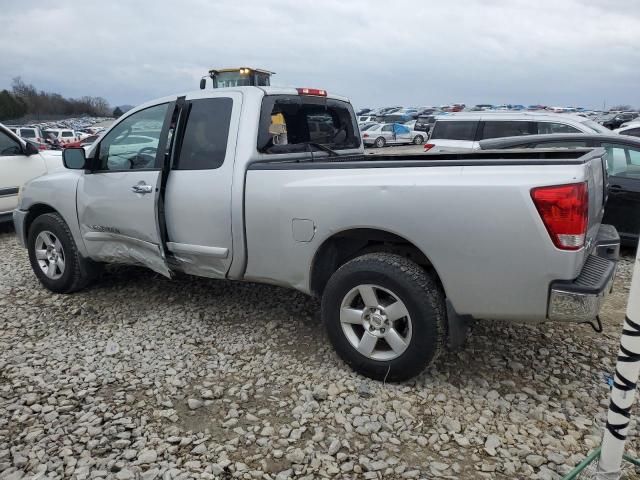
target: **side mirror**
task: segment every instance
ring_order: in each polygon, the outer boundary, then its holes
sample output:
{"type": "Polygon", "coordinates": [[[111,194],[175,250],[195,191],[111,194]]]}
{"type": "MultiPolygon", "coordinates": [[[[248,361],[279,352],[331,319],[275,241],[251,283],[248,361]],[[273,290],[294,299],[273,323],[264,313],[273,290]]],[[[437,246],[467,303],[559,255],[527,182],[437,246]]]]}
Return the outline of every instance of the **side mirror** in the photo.
{"type": "Polygon", "coordinates": [[[62,154],[64,166],[68,169],[85,169],[86,165],[86,159],[85,152],[84,148],[68,148],[63,150],[62,154]]]}
{"type": "Polygon", "coordinates": [[[27,156],[33,155],[39,153],[39,150],[35,145],[28,141],[26,141],[24,152],[27,156]]]}
{"type": "Polygon", "coordinates": [[[206,78],[204,77],[200,79],[200,85],[199,85],[201,90],[204,90],[206,87],[206,78]]]}

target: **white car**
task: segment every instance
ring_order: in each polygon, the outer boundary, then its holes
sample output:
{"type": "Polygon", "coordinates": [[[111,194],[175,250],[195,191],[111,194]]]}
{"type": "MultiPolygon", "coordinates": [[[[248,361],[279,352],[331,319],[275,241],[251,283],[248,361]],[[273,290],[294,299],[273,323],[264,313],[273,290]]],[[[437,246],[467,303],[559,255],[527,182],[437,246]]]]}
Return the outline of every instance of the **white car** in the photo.
{"type": "Polygon", "coordinates": [[[363,115],[358,117],[358,124],[364,124],[372,122],[376,122],[376,115],[363,115]]]}
{"type": "Polygon", "coordinates": [[[0,222],[11,221],[13,209],[17,207],[19,189],[27,181],[62,167],[62,159],[61,154],[40,153],[35,145],[17,136],[7,128],[0,124],[0,222]]]}
{"type": "Polygon", "coordinates": [[[631,136],[640,137],[640,121],[633,121],[635,122],[630,122],[624,125],[620,128],[613,131],[614,132],[623,135],[627,135],[631,136]]]}
{"type": "Polygon", "coordinates": [[[34,141],[38,143],[44,143],[45,139],[42,131],[39,126],[9,126],[7,128],[20,137],[26,139],[34,141]]]}
{"type": "Polygon", "coordinates": [[[587,118],[569,114],[562,114],[530,112],[487,112],[472,112],[454,113],[437,118],[425,147],[429,153],[478,149],[480,140],[535,134],[600,133],[612,133],[607,128],[587,118]]]}
{"type": "Polygon", "coordinates": [[[68,129],[47,129],[46,132],[48,134],[53,134],[57,138],[60,143],[67,143],[74,142],[80,139],[74,130],[68,129]]]}

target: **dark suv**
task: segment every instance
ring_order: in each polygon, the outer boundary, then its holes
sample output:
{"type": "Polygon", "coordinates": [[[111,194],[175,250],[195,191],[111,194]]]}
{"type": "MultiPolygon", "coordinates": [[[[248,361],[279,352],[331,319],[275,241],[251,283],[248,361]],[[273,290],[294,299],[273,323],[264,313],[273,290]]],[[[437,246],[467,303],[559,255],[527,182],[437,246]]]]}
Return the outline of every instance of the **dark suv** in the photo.
{"type": "Polygon", "coordinates": [[[436,115],[422,115],[417,118],[414,128],[414,130],[418,131],[422,131],[428,134],[433,126],[436,120],[436,115]]]}
{"type": "Polygon", "coordinates": [[[613,130],[614,129],[620,128],[623,123],[630,121],[638,117],[638,113],[634,112],[625,112],[617,115],[612,118],[607,120],[603,122],[603,126],[613,130]]]}

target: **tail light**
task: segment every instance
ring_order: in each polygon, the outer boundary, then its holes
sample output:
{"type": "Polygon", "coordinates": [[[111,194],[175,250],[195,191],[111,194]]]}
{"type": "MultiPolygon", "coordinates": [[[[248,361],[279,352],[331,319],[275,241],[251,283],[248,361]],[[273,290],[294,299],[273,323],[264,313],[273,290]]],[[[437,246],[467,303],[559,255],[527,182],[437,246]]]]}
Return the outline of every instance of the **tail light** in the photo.
{"type": "Polygon", "coordinates": [[[364,138],[368,138],[370,136],[366,133],[365,133],[361,136],[364,138]]]}
{"type": "Polygon", "coordinates": [[[583,247],[585,241],[588,222],[588,191],[586,183],[539,187],[531,189],[531,197],[555,246],[563,250],[577,250],[583,247]]]}
{"type": "Polygon", "coordinates": [[[425,145],[424,143],[424,151],[426,152],[430,150],[434,147],[435,147],[435,144],[430,143],[426,143],[425,145]]]}
{"type": "Polygon", "coordinates": [[[298,88],[296,89],[299,95],[303,95],[322,96],[327,96],[327,92],[325,90],[310,88],[298,88]]]}

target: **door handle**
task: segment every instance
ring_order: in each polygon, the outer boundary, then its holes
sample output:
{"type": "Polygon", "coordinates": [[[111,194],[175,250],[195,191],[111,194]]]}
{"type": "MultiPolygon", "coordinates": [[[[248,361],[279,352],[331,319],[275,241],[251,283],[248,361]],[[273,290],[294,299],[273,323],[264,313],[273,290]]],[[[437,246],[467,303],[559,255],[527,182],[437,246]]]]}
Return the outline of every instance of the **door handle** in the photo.
{"type": "Polygon", "coordinates": [[[140,194],[145,194],[150,193],[154,190],[152,186],[147,184],[143,181],[142,181],[137,184],[131,187],[132,192],[140,194]]]}

